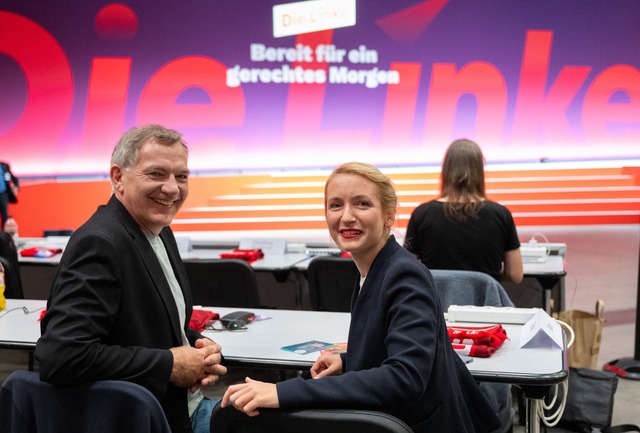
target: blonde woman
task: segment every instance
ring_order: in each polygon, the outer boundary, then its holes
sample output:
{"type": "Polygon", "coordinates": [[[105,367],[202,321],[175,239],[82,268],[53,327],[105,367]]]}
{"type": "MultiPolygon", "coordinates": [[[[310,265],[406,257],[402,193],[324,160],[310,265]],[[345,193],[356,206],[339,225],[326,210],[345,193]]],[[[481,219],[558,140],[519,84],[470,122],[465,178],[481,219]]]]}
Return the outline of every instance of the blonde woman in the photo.
{"type": "Polygon", "coordinates": [[[312,379],[295,378],[275,384],[255,381],[247,377],[245,383],[230,386],[223,397],[222,406],[230,405],[250,415],[256,415],[261,408],[354,408],[384,411],[403,420],[417,433],[436,432],[489,432],[499,428],[499,422],[465,365],[452,350],[430,272],[396,241],[390,230],[395,220],[397,198],[390,180],[372,165],[354,162],[345,164],[334,170],[325,184],[325,215],[331,237],[341,249],[351,254],[360,274],[354,290],[347,352],[339,355],[321,355],[311,369],[312,379]]]}

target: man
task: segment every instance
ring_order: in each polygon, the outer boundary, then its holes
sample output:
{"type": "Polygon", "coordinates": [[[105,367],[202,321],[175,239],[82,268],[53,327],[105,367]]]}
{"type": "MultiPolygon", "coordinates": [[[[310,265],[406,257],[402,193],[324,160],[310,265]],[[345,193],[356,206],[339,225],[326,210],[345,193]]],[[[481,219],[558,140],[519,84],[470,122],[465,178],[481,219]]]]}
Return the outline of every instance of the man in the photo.
{"type": "Polygon", "coordinates": [[[192,311],[192,301],[186,272],[180,258],[175,239],[169,225],[188,195],[188,151],[180,133],[155,125],[129,129],[121,138],[112,155],[110,172],[113,194],[108,203],[99,207],[92,217],[72,235],[62,257],[41,325],[42,335],[37,344],[35,354],[39,362],[41,379],[55,384],[68,385],[105,379],[125,380],[137,383],[149,389],[160,401],[173,432],[209,431],[209,419],[214,400],[204,399],[198,387],[213,384],[227,369],[221,365],[221,347],[187,327],[192,311]]]}
{"type": "Polygon", "coordinates": [[[8,203],[17,203],[17,197],[19,185],[19,180],[12,172],[8,163],[4,162],[0,162],[0,175],[2,175],[2,180],[0,180],[0,208],[1,224],[0,229],[4,230],[4,225],[8,218],[8,203]]]}

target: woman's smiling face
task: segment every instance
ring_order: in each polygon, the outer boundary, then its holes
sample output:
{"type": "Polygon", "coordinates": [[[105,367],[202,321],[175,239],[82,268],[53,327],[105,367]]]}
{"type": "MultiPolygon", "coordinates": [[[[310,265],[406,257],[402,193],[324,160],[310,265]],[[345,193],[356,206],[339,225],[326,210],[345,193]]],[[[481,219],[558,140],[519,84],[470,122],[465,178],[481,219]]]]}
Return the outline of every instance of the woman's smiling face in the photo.
{"type": "Polygon", "coordinates": [[[332,238],[339,248],[350,253],[356,261],[360,257],[368,257],[372,260],[385,243],[389,235],[389,230],[394,221],[394,214],[385,212],[380,201],[378,188],[375,183],[362,176],[354,174],[337,174],[329,182],[326,187],[325,208],[325,215],[330,234],[332,238]]]}

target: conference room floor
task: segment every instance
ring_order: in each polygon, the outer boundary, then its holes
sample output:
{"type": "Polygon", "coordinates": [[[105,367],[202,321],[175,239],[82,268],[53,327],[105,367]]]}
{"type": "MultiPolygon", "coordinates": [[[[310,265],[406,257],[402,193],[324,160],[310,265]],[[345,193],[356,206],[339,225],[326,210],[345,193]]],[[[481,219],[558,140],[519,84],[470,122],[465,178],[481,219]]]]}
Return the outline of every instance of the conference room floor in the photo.
{"type": "MultiPolygon", "coordinates": [[[[640,241],[640,226],[636,225],[619,226],[591,226],[518,228],[520,240],[525,243],[534,235],[538,241],[542,241],[541,234],[550,242],[567,243],[566,309],[593,311],[597,300],[602,299],[605,304],[605,323],[598,363],[599,367],[607,362],[624,357],[632,357],[634,353],[634,345],[640,241]]],[[[613,424],[631,423],[640,424],[640,381],[620,378],[616,394],[613,415],[613,424]]],[[[25,352],[2,350],[0,354],[0,382],[13,370],[26,368],[28,358],[25,352]]],[[[230,381],[241,378],[245,371],[234,371],[228,379],[208,392],[213,395],[219,394],[230,381]]],[[[264,378],[277,378],[282,376],[267,375],[263,372],[254,371],[264,378]]],[[[516,426],[514,433],[524,432],[524,427],[516,426]]]]}

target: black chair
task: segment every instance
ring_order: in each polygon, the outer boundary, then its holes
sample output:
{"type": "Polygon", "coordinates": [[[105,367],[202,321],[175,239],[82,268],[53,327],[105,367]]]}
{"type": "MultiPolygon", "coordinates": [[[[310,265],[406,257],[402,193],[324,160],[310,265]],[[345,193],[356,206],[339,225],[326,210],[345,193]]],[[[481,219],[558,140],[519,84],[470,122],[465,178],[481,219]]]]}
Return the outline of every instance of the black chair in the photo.
{"type": "Polygon", "coordinates": [[[0,262],[4,268],[5,286],[5,292],[4,294],[6,298],[23,299],[24,295],[23,291],[17,251],[16,245],[10,235],[0,230],[0,262]]]}
{"type": "Polygon", "coordinates": [[[252,267],[247,261],[240,259],[212,259],[210,260],[185,260],[184,264],[187,272],[192,293],[194,305],[200,305],[224,307],[253,308],[260,308],[260,302],[255,273],[252,267]]]}
{"type": "MultiPolygon", "coordinates": [[[[490,276],[481,272],[450,270],[431,270],[442,309],[446,312],[451,305],[470,305],[481,306],[510,307],[514,306],[501,284],[490,276]]],[[[503,426],[500,432],[511,431],[514,413],[512,405],[512,393],[510,384],[481,382],[480,386],[487,399],[496,412],[503,426]]]]}
{"type": "Polygon", "coordinates": [[[127,432],[172,433],[160,403],[147,389],[139,385],[125,381],[107,380],[66,387],[60,387],[41,381],[37,373],[20,370],[13,372],[4,382],[0,391],[0,433],[28,433],[32,432],[45,433],[116,433],[127,432]]]}
{"type": "Polygon", "coordinates": [[[60,230],[56,229],[52,230],[53,229],[47,229],[43,231],[44,237],[57,236],[69,236],[73,233],[73,229],[64,229],[60,230]]]}
{"type": "Polygon", "coordinates": [[[410,427],[402,421],[390,415],[380,412],[364,410],[334,409],[312,409],[287,411],[285,410],[261,409],[260,414],[254,417],[250,417],[231,406],[222,408],[218,402],[212,413],[210,428],[210,433],[357,433],[413,433],[410,427]]]}
{"type": "Polygon", "coordinates": [[[0,262],[4,268],[5,288],[4,294],[6,298],[19,299],[24,299],[24,291],[23,293],[20,271],[18,266],[7,258],[0,256],[0,262]]]}
{"type": "Polygon", "coordinates": [[[359,273],[354,261],[350,258],[346,258],[327,256],[318,256],[311,260],[308,267],[307,272],[311,305],[314,310],[340,312],[349,312],[351,308],[351,302],[353,293],[356,286],[359,273]]]}

